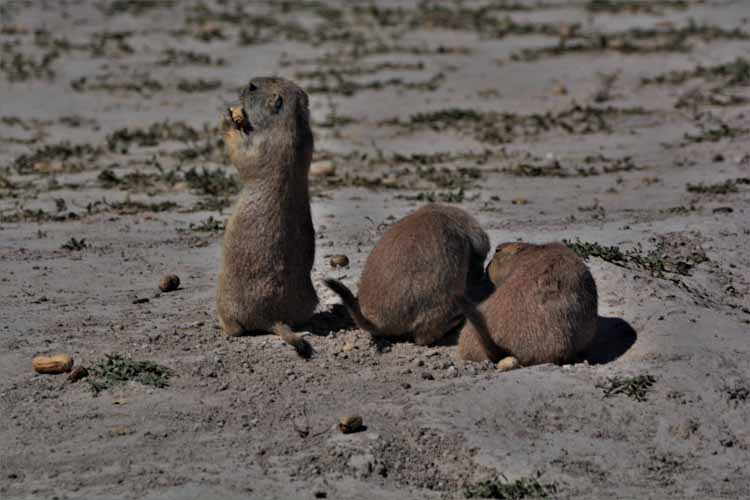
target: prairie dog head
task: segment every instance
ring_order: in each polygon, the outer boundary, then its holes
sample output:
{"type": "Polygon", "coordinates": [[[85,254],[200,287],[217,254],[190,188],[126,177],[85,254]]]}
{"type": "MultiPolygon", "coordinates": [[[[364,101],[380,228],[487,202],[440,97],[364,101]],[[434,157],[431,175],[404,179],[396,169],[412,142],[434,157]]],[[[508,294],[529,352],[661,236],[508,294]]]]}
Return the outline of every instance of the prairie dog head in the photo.
{"type": "Polygon", "coordinates": [[[507,242],[498,245],[491,261],[487,267],[487,273],[495,287],[499,287],[507,278],[513,270],[515,266],[515,256],[535,246],[529,243],[507,242]]]}
{"type": "Polygon", "coordinates": [[[298,174],[306,178],[313,150],[313,138],[309,122],[308,95],[295,84],[285,79],[274,77],[260,77],[252,79],[240,92],[240,106],[228,108],[223,121],[224,137],[228,155],[243,178],[251,179],[279,173],[298,174]],[[280,168],[289,172],[278,172],[280,168]]]}

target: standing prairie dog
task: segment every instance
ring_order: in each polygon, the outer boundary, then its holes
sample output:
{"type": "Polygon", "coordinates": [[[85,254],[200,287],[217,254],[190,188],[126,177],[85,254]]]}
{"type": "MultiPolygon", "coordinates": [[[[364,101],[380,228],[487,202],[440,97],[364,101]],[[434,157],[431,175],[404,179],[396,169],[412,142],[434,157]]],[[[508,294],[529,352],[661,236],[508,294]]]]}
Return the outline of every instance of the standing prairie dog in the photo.
{"type": "Polygon", "coordinates": [[[561,242],[538,245],[526,243],[505,243],[499,245],[487,271],[497,289],[476,310],[484,318],[484,325],[479,325],[468,315],[469,321],[460,332],[458,353],[460,358],[473,361],[490,360],[497,363],[503,353],[516,357],[522,365],[549,363],[563,364],[573,362],[578,354],[587,349],[596,334],[597,320],[597,293],[594,279],[582,259],[561,242]],[[485,345],[488,336],[500,352],[488,352],[485,345]]]}
{"type": "Polygon", "coordinates": [[[339,295],[358,326],[377,337],[412,338],[418,345],[431,345],[463,321],[464,307],[458,297],[463,297],[468,283],[482,278],[483,262],[489,250],[489,239],[475,219],[461,209],[438,204],[428,204],[390,227],[368,257],[360,280],[357,299],[346,286],[335,280],[326,280],[326,285],[339,295]]]}
{"type": "Polygon", "coordinates": [[[312,349],[302,337],[292,332],[289,326],[309,320],[319,302],[310,275],[314,259],[315,245],[308,190],[308,175],[313,149],[313,137],[309,122],[308,99],[306,93],[293,83],[280,78],[253,78],[241,92],[241,107],[229,109],[222,122],[226,151],[244,186],[226,226],[223,249],[223,263],[218,282],[217,309],[222,328],[227,335],[234,336],[255,331],[271,331],[279,335],[306,358],[312,349]]]}

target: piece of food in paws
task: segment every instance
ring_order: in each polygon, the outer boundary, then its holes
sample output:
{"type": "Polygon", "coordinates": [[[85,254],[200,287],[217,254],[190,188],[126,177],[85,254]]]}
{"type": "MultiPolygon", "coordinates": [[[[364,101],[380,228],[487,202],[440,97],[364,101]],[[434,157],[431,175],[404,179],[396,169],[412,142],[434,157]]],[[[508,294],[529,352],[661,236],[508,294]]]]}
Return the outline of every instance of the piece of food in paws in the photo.
{"type": "Polygon", "coordinates": [[[229,113],[231,118],[237,128],[238,129],[246,133],[249,132],[249,124],[244,109],[240,106],[235,107],[229,107],[229,113]]]}

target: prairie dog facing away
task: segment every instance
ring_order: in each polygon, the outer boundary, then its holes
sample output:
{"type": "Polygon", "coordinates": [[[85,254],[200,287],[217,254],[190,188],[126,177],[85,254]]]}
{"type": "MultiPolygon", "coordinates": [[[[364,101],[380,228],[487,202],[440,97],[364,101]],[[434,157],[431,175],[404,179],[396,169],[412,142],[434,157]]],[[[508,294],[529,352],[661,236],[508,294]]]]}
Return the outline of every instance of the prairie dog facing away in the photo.
{"type": "Polygon", "coordinates": [[[527,243],[505,243],[498,246],[487,272],[497,288],[476,310],[484,319],[484,325],[477,325],[471,316],[459,335],[459,358],[475,361],[489,360],[497,362],[502,354],[487,352],[485,338],[489,337],[501,352],[516,357],[523,366],[544,363],[561,364],[571,362],[590,345],[596,333],[598,312],[598,300],[595,282],[584,261],[562,243],[553,243],[538,245],[527,243]]]}
{"type": "Polygon", "coordinates": [[[308,98],[305,92],[292,82],[279,78],[253,78],[241,91],[241,107],[228,109],[221,123],[227,155],[239,174],[244,186],[225,228],[222,268],[218,278],[217,311],[223,331],[230,337],[256,331],[271,331],[279,335],[302,355],[308,358],[311,348],[302,337],[292,332],[289,326],[309,320],[319,302],[310,275],[314,259],[315,245],[308,190],[308,175],[313,149],[313,137],[309,122],[308,98]]]}
{"type": "Polygon", "coordinates": [[[464,313],[464,307],[461,300],[468,285],[482,278],[484,261],[490,246],[488,236],[474,218],[459,208],[436,204],[429,204],[418,209],[389,228],[367,258],[359,283],[358,298],[344,285],[335,280],[325,280],[326,285],[339,295],[358,326],[377,337],[412,338],[419,345],[431,345],[461,323],[464,313]]]}

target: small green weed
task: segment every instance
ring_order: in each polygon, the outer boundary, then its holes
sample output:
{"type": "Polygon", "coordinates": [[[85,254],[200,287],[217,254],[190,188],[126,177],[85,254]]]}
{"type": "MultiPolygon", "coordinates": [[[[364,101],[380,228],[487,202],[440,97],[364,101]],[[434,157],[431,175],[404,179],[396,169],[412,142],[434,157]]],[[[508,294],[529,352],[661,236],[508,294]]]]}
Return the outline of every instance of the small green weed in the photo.
{"type": "Polygon", "coordinates": [[[696,184],[692,184],[688,183],[686,188],[688,192],[703,194],[723,194],[734,193],[738,191],[735,180],[728,180],[720,183],[706,185],[702,183],[696,184]]]}
{"type": "Polygon", "coordinates": [[[177,85],[177,89],[182,92],[190,93],[195,92],[205,92],[215,90],[221,87],[222,84],[220,80],[215,79],[207,80],[201,78],[197,79],[181,79],[177,85]]]}
{"type": "Polygon", "coordinates": [[[224,231],[226,225],[225,221],[215,219],[212,215],[207,218],[199,223],[189,223],[189,229],[194,232],[207,232],[216,233],[224,231]]]}
{"type": "Polygon", "coordinates": [[[536,478],[521,478],[511,482],[507,481],[505,477],[501,477],[496,479],[483,481],[466,487],[464,491],[465,498],[487,498],[505,500],[517,500],[529,498],[548,498],[549,494],[553,494],[558,490],[554,484],[543,484],[536,478]]]}
{"type": "Polygon", "coordinates": [[[146,128],[124,128],[118,129],[107,136],[107,141],[110,151],[116,151],[126,153],[131,145],[136,145],[142,147],[149,147],[156,146],[163,141],[195,142],[209,135],[211,131],[206,129],[202,130],[195,129],[185,122],[171,122],[166,120],[162,122],[157,122],[152,124],[146,128]]]}
{"type": "Polygon", "coordinates": [[[705,66],[699,65],[690,70],[675,70],[652,77],[640,80],[644,84],[680,84],[692,78],[719,79],[724,79],[727,85],[746,85],[750,84],[750,59],[739,57],[732,61],[710,66],[705,66]]]}
{"type": "Polygon", "coordinates": [[[22,154],[13,160],[13,167],[17,173],[24,175],[34,173],[34,165],[40,162],[48,162],[59,161],[68,164],[73,160],[91,162],[99,157],[103,152],[101,148],[93,146],[89,144],[73,144],[67,141],[65,141],[55,144],[46,145],[36,150],[30,154],[22,154]]]}
{"type": "Polygon", "coordinates": [[[69,241],[62,245],[61,248],[66,250],[73,251],[79,251],[84,249],[88,247],[85,238],[79,240],[72,236],[69,241]]]}
{"type": "Polygon", "coordinates": [[[426,192],[421,192],[413,196],[405,195],[400,195],[396,198],[416,201],[433,203],[437,202],[448,203],[462,203],[465,199],[465,192],[462,187],[453,191],[433,192],[435,191],[426,192]]]}
{"type": "Polygon", "coordinates": [[[606,382],[597,384],[598,388],[603,389],[605,397],[611,397],[619,394],[623,394],[637,401],[646,401],[648,392],[654,384],[656,380],[653,376],[646,374],[632,377],[614,377],[608,378],[606,382]]]}
{"type": "Polygon", "coordinates": [[[192,168],[185,172],[185,180],[191,189],[197,190],[200,194],[212,196],[226,196],[235,194],[239,192],[241,187],[239,181],[235,176],[228,174],[225,170],[219,169],[212,170],[192,168]]]}
{"type": "Polygon", "coordinates": [[[630,14],[641,13],[646,13],[650,14],[659,13],[661,8],[667,8],[685,10],[688,6],[688,2],[684,0],[650,0],[648,3],[641,0],[590,0],[585,6],[586,10],[593,13],[605,13],[609,14],[626,13],[630,14]]]}
{"type": "Polygon", "coordinates": [[[167,387],[171,373],[170,369],[150,361],[137,361],[116,353],[106,355],[104,360],[99,362],[89,370],[89,376],[87,380],[95,394],[119,384],[131,381],[160,388],[167,387]]]}
{"type": "Polygon", "coordinates": [[[525,115],[513,113],[492,111],[480,112],[471,109],[451,108],[415,114],[406,119],[393,119],[382,122],[382,124],[396,126],[408,130],[427,128],[437,132],[449,130],[467,130],[481,142],[498,144],[510,142],[516,137],[531,137],[552,131],[558,131],[577,135],[597,133],[606,133],[612,131],[610,120],[624,117],[649,114],[642,108],[624,108],[585,106],[573,104],[566,108],[555,112],[537,113],[525,115]]]}
{"type": "Polygon", "coordinates": [[[128,197],[124,201],[120,202],[104,203],[107,207],[122,215],[131,215],[143,212],[162,212],[170,210],[179,206],[174,202],[170,201],[154,202],[143,202],[132,200],[128,197]]]}
{"type": "Polygon", "coordinates": [[[604,246],[595,242],[586,242],[576,239],[575,243],[567,240],[562,241],[577,254],[584,259],[591,257],[597,257],[608,262],[615,263],[621,263],[625,262],[626,258],[625,254],[616,246],[604,246]]]}
{"type": "Polygon", "coordinates": [[[624,252],[615,246],[604,246],[597,243],[584,242],[578,239],[574,242],[563,240],[566,245],[582,258],[597,257],[616,265],[630,269],[634,267],[648,271],[654,277],[665,278],[664,273],[671,273],[688,276],[694,266],[708,260],[705,256],[696,254],[683,259],[669,255],[669,250],[663,242],[659,242],[653,250],[644,253],[639,244],[634,248],[624,252]]]}
{"type": "Polygon", "coordinates": [[[718,142],[723,139],[734,139],[747,133],[748,129],[741,128],[732,126],[722,122],[717,124],[714,126],[706,126],[700,125],[701,131],[696,134],[685,133],[684,137],[688,143],[718,142]]]}

